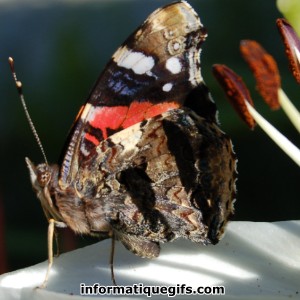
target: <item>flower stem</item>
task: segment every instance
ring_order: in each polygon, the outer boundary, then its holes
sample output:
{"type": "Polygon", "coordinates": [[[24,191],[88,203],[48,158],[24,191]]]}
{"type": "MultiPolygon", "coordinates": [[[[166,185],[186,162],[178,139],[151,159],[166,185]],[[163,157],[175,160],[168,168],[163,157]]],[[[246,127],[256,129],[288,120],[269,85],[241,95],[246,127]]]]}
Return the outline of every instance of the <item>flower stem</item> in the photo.
{"type": "Polygon", "coordinates": [[[270,137],[293,161],[299,166],[300,166],[300,150],[293,144],[283,135],[272,125],[259,114],[249,103],[245,100],[246,105],[250,113],[257,123],[270,137]]]}
{"type": "Polygon", "coordinates": [[[289,99],[283,90],[281,88],[278,90],[278,94],[279,102],[282,108],[285,112],[289,118],[298,131],[299,133],[300,131],[300,113],[289,99]]]}

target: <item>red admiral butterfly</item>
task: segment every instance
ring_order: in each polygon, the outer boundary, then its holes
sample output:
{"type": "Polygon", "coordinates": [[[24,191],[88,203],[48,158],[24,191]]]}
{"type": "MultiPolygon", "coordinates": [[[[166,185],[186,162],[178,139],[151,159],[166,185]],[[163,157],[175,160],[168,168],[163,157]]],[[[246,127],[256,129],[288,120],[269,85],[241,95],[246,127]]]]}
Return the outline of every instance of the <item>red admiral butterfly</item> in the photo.
{"type": "MultiPolygon", "coordinates": [[[[27,158],[32,185],[37,194],[49,223],[51,241],[54,226],[69,226],[75,233],[112,237],[121,241],[126,248],[140,256],[149,258],[158,257],[160,250],[159,244],[180,238],[186,238],[194,242],[206,244],[216,244],[222,235],[227,221],[233,214],[233,204],[235,196],[236,160],[230,138],[219,129],[216,118],[216,107],[202,78],[200,70],[200,47],[207,35],[197,14],[187,2],[179,1],[157,10],[135,31],[115,53],[96,83],[86,102],[82,107],[71,130],[61,162],[55,165],[41,164],[36,166],[27,158]]],[[[52,261],[52,241],[49,250],[49,269],[52,261]]]]}

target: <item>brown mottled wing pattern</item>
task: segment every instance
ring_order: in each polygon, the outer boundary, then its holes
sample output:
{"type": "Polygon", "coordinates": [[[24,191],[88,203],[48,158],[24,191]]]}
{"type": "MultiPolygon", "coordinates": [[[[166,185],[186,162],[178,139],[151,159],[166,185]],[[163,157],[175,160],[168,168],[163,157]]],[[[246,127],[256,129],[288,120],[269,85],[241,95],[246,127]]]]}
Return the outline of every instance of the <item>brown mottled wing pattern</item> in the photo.
{"type": "MultiPolygon", "coordinates": [[[[86,200],[86,215],[93,231],[98,232],[102,227],[102,220],[96,210],[105,210],[105,217],[125,246],[140,256],[153,257],[159,254],[158,242],[166,242],[181,237],[206,244],[211,243],[217,243],[223,232],[225,224],[233,212],[235,160],[230,140],[218,127],[215,123],[208,121],[186,108],[170,111],[117,133],[100,144],[98,156],[92,164],[94,168],[92,172],[95,176],[86,178],[80,193],[90,196],[86,200]]],[[[78,173],[79,178],[83,178],[84,174],[78,173]]]]}

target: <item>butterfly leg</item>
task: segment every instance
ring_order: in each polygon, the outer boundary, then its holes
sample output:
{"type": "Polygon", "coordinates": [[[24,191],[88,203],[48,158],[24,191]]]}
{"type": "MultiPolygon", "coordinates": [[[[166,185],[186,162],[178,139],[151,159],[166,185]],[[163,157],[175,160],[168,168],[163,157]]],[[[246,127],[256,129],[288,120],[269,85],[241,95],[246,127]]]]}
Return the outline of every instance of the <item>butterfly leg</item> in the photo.
{"type": "Polygon", "coordinates": [[[53,262],[53,239],[55,234],[57,246],[58,245],[57,236],[55,233],[55,226],[60,227],[66,227],[66,223],[56,221],[52,218],[47,221],[49,222],[48,229],[47,241],[48,247],[48,264],[45,278],[41,286],[38,287],[41,288],[45,288],[47,285],[48,280],[50,272],[53,262]]]}
{"type": "Polygon", "coordinates": [[[54,228],[55,246],[56,244],[56,254],[53,256],[58,257],[60,254],[59,244],[58,235],[59,235],[57,230],[54,228]]]}
{"type": "Polygon", "coordinates": [[[48,247],[48,264],[45,278],[41,286],[38,287],[40,288],[45,288],[47,284],[49,276],[50,271],[53,263],[53,238],[55,227],[55,220],[53,219],[49,219],[48,232],[47,239],[49,240],[47,241],[48,247]]]}
{"type": "Polygon", "coordinates": [[[115,245],[115,235],[113,232],[111,237],[112,241],[111,246],[110,261],[111,277],[111,279],[114,285],[117,286],[117,284],[115,280],[114,269],[114,261],[115,245]]]}

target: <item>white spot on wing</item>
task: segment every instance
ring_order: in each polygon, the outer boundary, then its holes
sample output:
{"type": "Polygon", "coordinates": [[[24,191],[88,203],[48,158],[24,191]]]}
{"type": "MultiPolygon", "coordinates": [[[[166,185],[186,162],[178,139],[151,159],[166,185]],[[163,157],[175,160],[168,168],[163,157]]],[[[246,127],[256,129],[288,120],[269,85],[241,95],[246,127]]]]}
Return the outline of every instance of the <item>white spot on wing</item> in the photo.
{"type": "Polygon", "coordinates": [[[163,85],[165,86],[162,87],[162,89],[164,92],[168,92],[171,91],[172,87],[173,89],[173,84],[171,83],[167,83],[163,85]]]}
{"type": "Polygon", "coordinates": [[[155,62],[152,56],[147,56],[140,52],[135,52],[129,49],[125,46],[126,47],[119,48],[113,57],[114,61],[116,62],[118,66],[133,70],[133,72],[140,75],[143,74],[151,74],[150,70],[154,67],[155,63],[155,62]]]}
{"type": "Polygon", "coordinates": [[[81,144],[80,150],[82,154],[86,157],[91,153],[85,148],[85,143],[84,142],[82,143],[81,144]]]}
{"type": "Polygon", "coordinates": [[[173,44],[173,47],[176,52],[177,51],[180,49],[180,43],[176,42],[173,44]]]}
{"type": "Polygon", "coordinates": [[[171,73],[176,74],[180,73],[182,69],[182,66],[179,59],[176,57],[173,57],[169,58],[166,62],[166,67],[171,73]]]}
{"type": "Polygon", "coordinates": [[[84,108],[81,114],[81,120],[85,120],[87,115],[90,110],[92,106],[91,104],[87,103],[86,103],[84,108]]]}

